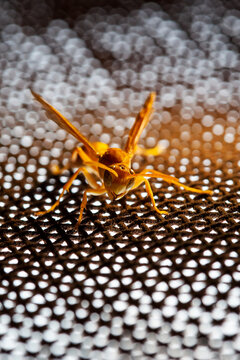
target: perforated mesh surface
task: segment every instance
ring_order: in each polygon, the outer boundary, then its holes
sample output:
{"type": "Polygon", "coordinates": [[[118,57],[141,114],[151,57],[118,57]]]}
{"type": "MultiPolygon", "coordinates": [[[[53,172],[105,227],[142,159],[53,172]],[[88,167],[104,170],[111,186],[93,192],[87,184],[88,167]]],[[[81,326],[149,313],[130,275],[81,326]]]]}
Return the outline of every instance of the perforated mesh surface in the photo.
{"type": "Polygon", "coordinates": [[[239,110],[240,65],[239,54],[239,6],[237,1],[193,1],[148,3],[137,6],[130,2],[98,3],[99,7],[82,7],[78,1],[55,5],[45,2],[0,2],[1,41],[0,46],[1,92],[0,182],[1,186],[0,209],[0,279],[0,359],[92,359],[225,360],[240,359],[239,310],[240,301],[239,228],[239,161],[240,141],[239,110]],[[195,187],[215,190],[212,197],[190,193],[169,185],[158,179],[151,182],[157,206],[169,212],[168,216],[160,216],[153,210],[144,188],[140,187],[118,202],[111,203],[106,196],[90,197],[78,233],[74,230],[85,185],[83,177],[77,179],[57,210],[38,219],[33,213],[54,202],[72,172],[53,177],[50,164],[66,164],[77,142],[49,120],[32,98],[28,87],[33,88],[71,120],[91,141],[100,140],[112,146],[122,146],[136,115],[149,92],[157,91],[155,112],[139,143],[146,147],[154,146],[159,140],[166,150],[162,155],[155,158],[134,157],[133,167],[136,172],[147,166],[178,177],[182,182],[195,187]]]}

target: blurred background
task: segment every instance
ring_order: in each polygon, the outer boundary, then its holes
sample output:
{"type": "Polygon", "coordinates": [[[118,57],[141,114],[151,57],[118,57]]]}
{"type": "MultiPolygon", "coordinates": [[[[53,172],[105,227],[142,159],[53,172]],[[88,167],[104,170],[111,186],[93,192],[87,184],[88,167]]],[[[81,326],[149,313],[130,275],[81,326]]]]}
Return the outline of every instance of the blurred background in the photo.
{"type": "Polygon", "coordinates": [[[0,222],[0,359],[55,359],[168,360],[172,359],[191,360],[240,360],[239,309],[240,301],[239,230],[239,171],[240,131],[239,119],[240,89],[240,5],[238,0],[170,1],[87,1],[38,1],[2,0],[0,4],[0,222]],[[113,146],[122,147],[136,116],[150,91],[156,91],[155,111],[140,140],[142,147],[153,147],[158,143],[166,149],[158,158],[135,156],[132,169],[138,171],[147,166],[178,177],[182,182],[195,187],[214,190],[213,197],[188,193],[163,182],[159,179],[151,182],[157,206],[169,212],[168,216],[158,215],[152,208],[144,188],[140,188],[116,203],[111,203],[107,197],[90,198],[78,233],[73,229],[78,217],[82,193],[87,184],[80,176],[56,211],[37,219],[32,213],[54,202],[72,171],[54,177],[50,170],[51,165],[65,165],[77,144],[76,140],[48,119],[40,105],[31,97],[31,87],[61,112],[91,141],[101,141],[113,146]]]}

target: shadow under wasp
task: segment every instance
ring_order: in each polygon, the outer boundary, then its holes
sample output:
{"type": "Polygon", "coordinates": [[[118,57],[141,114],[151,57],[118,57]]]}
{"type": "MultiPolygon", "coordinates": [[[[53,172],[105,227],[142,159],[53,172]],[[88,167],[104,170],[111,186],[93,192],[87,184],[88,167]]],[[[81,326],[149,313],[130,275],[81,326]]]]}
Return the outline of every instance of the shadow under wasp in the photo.
{"type": "MultiPolygon", "coordinates": [[[[80,213],[76,227],[80,224],[83,216],[83,212],[87,203],[87,195],[101,195],[107,193],[111,200],[117,200],[123,197],[131,190],[135,189],[144,183],[154,209],[160,214],[168,214],[168,212],[158,209],[156,205],[151,187],[148,178],[160,178],[169,183],[174,184],[187,190],[192,192],[211,195],[213,192],[209,190],[202,190],[190,187],[183,184],[176,178],[151,169],[145,169],[136,174],[131,167],[131,160],[136,153],[145,156],[151,155],[155,156],[160,154],[162,150],[160,146],[148,149],[141,148],[137,144],[142,132],[148,123],[153,110],[153,104],[156,96],[155,92],[151,92],[137,116],[128,136],[124,150],[117,148],[110,148],[107,144],[100,142],[91,142],[72,124],[57,110],[47,102],[37,93],[32,90],[31,91],[36,100],[41,103],[47,112],[55,115],[52,119],[61,127],[77,139],[84,146],[75,148],[72,154],[72,160],[76,161],[79,156],[82,164],[74,173],[63,187],[62,191],[55,203],[47,211],[40,211],[34,214],[40,216],[53,211],[59,204],[62,197],[66,191],[68,191],[74,181],[81,172],[84,176],[90,186],[83,192],[82,202],[80,208],[80,213]]],[[[55,173],[60,173],[70,166],[67,166],[62,169],[55,168],[55,173]]]]}

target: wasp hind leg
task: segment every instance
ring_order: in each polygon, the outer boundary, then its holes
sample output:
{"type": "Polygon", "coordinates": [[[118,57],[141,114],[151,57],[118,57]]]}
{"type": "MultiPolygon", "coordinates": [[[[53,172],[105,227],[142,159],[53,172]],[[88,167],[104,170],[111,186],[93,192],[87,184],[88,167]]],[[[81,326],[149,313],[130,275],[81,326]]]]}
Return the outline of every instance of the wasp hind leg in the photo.
{"type": "Polygon", "coordinates": [[[91,161],[91,160],[88,155],[84,152],[82,148],[78,147],[74,149],[72,153],[71,158],[67,163],[66,165],[61,168],[56,164],[54,164],[51,166],[51,170],[54,175],[58,175],[62,174],[65,170],[69,170],[77,160],[78,157],[78,155],[83,162],[91,161]]]}
{"type": "Polygon", "coordinates": [[[156,178],[160,178],[167,182],[167,183],[177,185],[175,186],[182,187],[188,191],[197,193],[201,194],[205,194],[212,195],[213,193],[213,191],[209,190],[203,190],[191,187],[186,185],[182,183],[176,178],[172,176],[168,175],[152,169],[145,169],[139,174],[142,175],[144,177],[156,178]]]}

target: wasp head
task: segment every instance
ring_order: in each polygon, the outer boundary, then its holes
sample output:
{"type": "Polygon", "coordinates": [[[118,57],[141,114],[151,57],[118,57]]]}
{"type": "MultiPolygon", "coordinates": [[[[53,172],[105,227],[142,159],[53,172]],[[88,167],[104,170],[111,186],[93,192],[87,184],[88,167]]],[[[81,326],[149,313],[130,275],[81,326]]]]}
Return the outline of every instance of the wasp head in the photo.
{"type": "Polygon", "coordinates": [[[126,164],[115,164],[109,167],[112,169],[116,172],[118,176],[115,176],[114,174],[107,170],[104,171],[103,178],[103,182],[106,190],[111,200],[117,200],[121,198],[133,187],[135,179],[134,180],[133,174],[134,176],[134,171],[130,168],[125,165],[126,164]]]}

